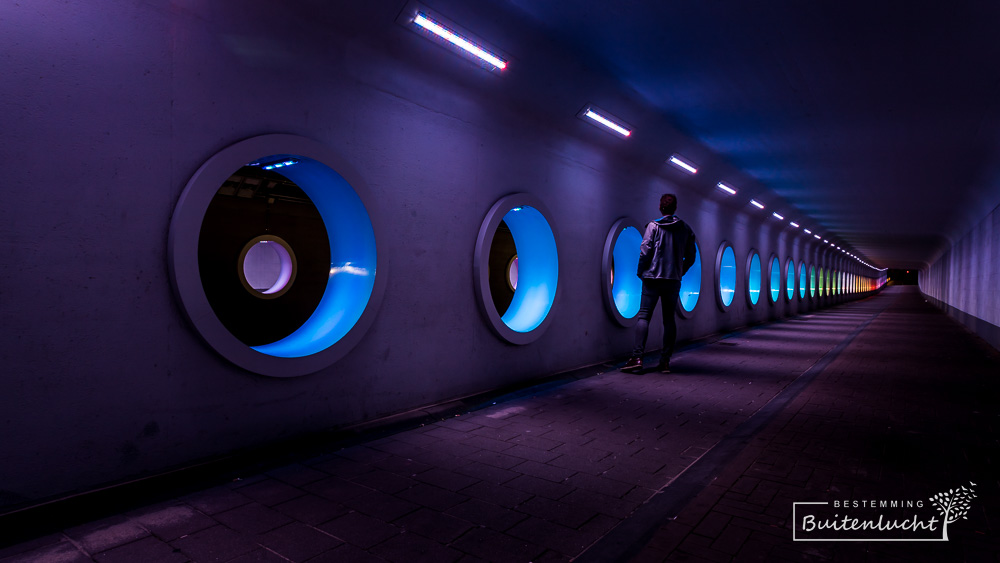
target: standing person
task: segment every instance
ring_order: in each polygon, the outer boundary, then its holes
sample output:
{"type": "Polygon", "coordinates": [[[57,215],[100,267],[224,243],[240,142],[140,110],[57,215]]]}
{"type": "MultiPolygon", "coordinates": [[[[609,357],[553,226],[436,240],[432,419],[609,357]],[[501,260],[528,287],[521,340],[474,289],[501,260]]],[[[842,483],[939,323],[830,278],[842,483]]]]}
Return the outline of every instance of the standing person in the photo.
{"type": "Polygon", "coordinates": [[[669,361],[672,354],[676,338],[676,326],[675,311],[680,289],[682,276],[693,266],[696,257],[695,236],[691,228],[683,221],[674,215],[677,207],[677,199],[675,194],[664,194],[660,200],[659,210],[664,216],[647,224],[640,250],[637,275],[642,279],[641,299],[633,351],[622,371],[637,372],[642,370],[642,357],[647,341],[649,323],[657,303],[661,298],[663,303],[662,314],[664,327],[662,355],[657,370],[669,374],[669,361]]]}

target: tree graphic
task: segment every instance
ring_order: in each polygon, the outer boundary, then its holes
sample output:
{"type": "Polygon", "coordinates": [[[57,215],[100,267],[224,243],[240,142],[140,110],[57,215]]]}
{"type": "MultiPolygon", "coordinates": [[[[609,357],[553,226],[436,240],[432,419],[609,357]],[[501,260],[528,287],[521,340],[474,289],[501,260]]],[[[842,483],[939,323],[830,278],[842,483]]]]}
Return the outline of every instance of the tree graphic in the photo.
{"type": "Polygon", "coordinates": [[[941,513],[943,522],[943,530],[942,541],[948,541],[948,524],[953,523],[961,519],[967,519],[967,514],[971,506],[971,500],[976,497],[974,490],[976,484],[970,481],[971,488],[964,486],[934,495],[930,499],[931,502],[937,509],[941,513]]]}

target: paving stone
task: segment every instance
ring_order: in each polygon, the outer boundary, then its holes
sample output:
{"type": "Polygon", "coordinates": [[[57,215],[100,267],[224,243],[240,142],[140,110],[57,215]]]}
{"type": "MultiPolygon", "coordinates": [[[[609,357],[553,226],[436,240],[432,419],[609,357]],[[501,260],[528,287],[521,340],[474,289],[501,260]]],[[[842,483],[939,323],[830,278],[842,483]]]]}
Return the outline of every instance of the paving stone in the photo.
{"type": "Polygon", "coordinates": [[[317,527],[319,529],[337,538],[363,549],[367,549],[392,537],[402,532],[401,529],[385,522],[357,512],[352,512],[317,527]]]}
{"type": "Polygon", "coordinates": [[[417,534],[436,541],[442,544],[448,544],[474,526],[471,522],[448,514],[426,508],[422,508],[401,518],[394,522],[395,525],[409,532],[417,534]]]}
{"type": "Polygon", "coordinates": [[[480,482],[460,490],[460,493],[466,495],[490,502],[508,508],[513,508],[531,498],[532,494],[504,485],[495,485],[491,483],[480,482]]]}
{"type": "Polygon", "coordinates": [[[67,539],[54,543],[46,543],[42,545],[37,545],[26,550],[0,558],[0,563],[92,563],[93,559],[82,551],[67,539]]]}
{"type": "Polygon", "coordinates": [[[575,490],[573,487],[560,483],[556,483],[551,481],[528,475],[522,475],[504,484],[504,485],[530,494],[544,497],[553,500],[557,500],[566,496],[575,490]]]}
{"type": "Polygon", "coordinates": [[[412,478],[406,477],[390,472],[379,469],[376,469],[368,473],[354,477],[351,481],[373,490],[377,490],[386,493],[393,494],[411,487],[418,483],[412,478]]]}
{"type": "Polygon", "coordinates": [[[260,548],[258,544],[247,536],[236,532],[224,526],[220,525],[202,530],[170,542],[171,546],[178,549],[192,560],[199,562],[216,562],[227,561],[260,548]]]}
{"type": "MultiPolygon", "coordinates": [[[[479,482],[481,480],[470,474],[470,470],[474,472],[475,468],[471,468],[467,465],[453,471],[440,468],[433,468],[414,477],[419,481],[451,491],[458,491],[479,482]]],[[[495,467],[479,464],[475,464],[479,467],[490,468],[489,473],[503,471],[495,467]]]]}
{"type": "Polygon", "coordinates": [[[249,534],[260,534],[289,523],[291,518],[273,509],[257,503],[247,505],[214,515],[215,519],[221,523],[238,532],[249,534]]]}
{"type": "Polygon", "coordinates": [[[540,497],[535,497],[517,506],[518,511],[574,529],[578,528],[596,515],[599,511],[586,509],[579,506],[540,497]]]}
{"type": "Polygon", "coordinates": [[[259,548],[230,560],[225,563],[287,563],[288,559],[281,556],[265,548],[259,548]]]}
{"type": "Polygon", "coordinates": [[[189,558],[178,550],[157,538],[148,536],[133,542],[119,546],[112,549],[95,554],[93,559],[99,563],[133,563],[137,562],[148,563],[186,563],[189,558]]]}
{"type": "MultiPolygon", "coordinates": [[[[528,517],[527,515],[483,500],[471,499],[465,503],[449,509],[447,514],[480,526],[484,526],[501,532],[505,531],[528,517]]],[[[404,517],[401,522],[405,521],[404,517]]]]}
{"type": "Polygon", "coordinates": [[[349,512],[347,508],[317,495],[308,494],[272,507],[276,510],[296,520],[309,525],[316,525],[341,516],[349,512]]]}
{"type": "Polygon", "coordinates": [[[218,523],[211,518],[189,506],[183,505],[159,507],[157,510],[143,511],[134,514],[130,517],[154,535],[164,541],[170,541],[191,533],[214,526],[218,523]]]}
{"type": "Polygon", "coordinates": [[[576,473],[574,470],[564,468],[552,465],[535,462],[529,460],[519,464],[511,469],[518,472],[558,483],[564,482],[570,477],[576,473]]]}
{"type": "Polygon", "coordinates": [[[305,485],[303,489],[309,492],[338,503],[342,503],[350,499],[370,493],[372,489],[344,479],[335,476],[305,485]]]}
{"type": "Polygon", "coordinates": [[[86,553],[93,554],[111,549],[150,535],[150,533],[138,523],[123,516],[116,516],[68,529],[64,533],[81,547],[86,553]]]}
{"type": "Polygon", "coordinates": [[[475,528],[454,542],[453,547],[471,555],[496,563],[522,563],[526,561],[532,561],[546,551],[545,547],[486,528],[475,528]]]}
{"type": "Polygon", "coordinates": [[[182,499],[185,502],[203,513],[210,515],[229,510],[252,502],[250,498],[233,491],[225,487],[218,487],[192,494],[182,499]]]}
{"type": "Polygon", "coordinates": [[[454,562],[461,558],[463,553],[454,549],[444,546],[439,543],[415,534],[402,533],[372,548],[372,552],[388,561],[402,563],[449,563],[454,562]]]}
{"type": "Polygon", "coordinates": [[[292,561],[301,562],[342,545],[343,541],[304,524],[295,522],[258,536],[256,541],[274,552],[292,561]]]}

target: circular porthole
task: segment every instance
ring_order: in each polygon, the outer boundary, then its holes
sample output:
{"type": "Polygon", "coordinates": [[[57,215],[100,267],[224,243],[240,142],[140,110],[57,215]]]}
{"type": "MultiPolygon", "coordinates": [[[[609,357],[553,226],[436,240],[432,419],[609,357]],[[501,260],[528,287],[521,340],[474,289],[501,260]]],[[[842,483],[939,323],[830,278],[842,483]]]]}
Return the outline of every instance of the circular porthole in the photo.
{"type": "Polygon", "coordinates": [[[736,267],[735,254],[732,245],[725,241],[720,245],[716,260],[716,265],[717,289],[716,293],[717,303],[722,311],[726,311],[732,303],[735,295],[736,287],[736,267]]]}
{"type": "Polygon", "coordinates": [[[636,323],[641,299],[642,281],[637,275],[639,253],[642,237],[639,224],[630,218],[622,218],[615,222],[609,232],[605,242],[602,260],[602,291],[607,309],[614,320],[622,326],[632,326],[636,323]]]}
{"type": "Polygon", "coordinates": [[[687,273],[682,276],[680,291],[679,290],[678,310],[683,318],[689,318],[694,310],[699,300],[702,277],[700,249],[696,242],[695,246],[696,250],[694,263],[687,273]]]}
{"type": "Polygon", "coordinates": [[[788,300],[791,301],[794,299],[795,289],[795,278],[796,280],[794,262],[791,258],[788,258],[786,266],[786,295],[788,300]]]}
{"type": "Polygon", "coordinates": [[[171,278],[185,314],[210,346],[236,365],[263,375],[286,377],[316,372],[334,363],[356,345],[373,321],[384,290],[386,272],[376,253],[376,221],[366,186],[352,168],[321,143],[292,135],[268,135],[244,140],[214,155],[195,173],[183,191],[171,221],[168,248],[171,278]]]}
{"type": "Polygon", "coordinates": [[[781,289],[781,276],[779,260],[773,254],[769,262],[769,290],[768,295],[772,304],[776,303],[779,301],[781,289]]]}
{"type": "Polygon", "coordinates": [[[748,256],[746,267],[747,291],[747,301],[751,308],[755,306],[758,302],[760,297],[762,274],[761,263],[759,255],[756,250],[751,250],[748,256]]]}
{"type": "Polygon", "coordinates": [[[800,299],[805,299],[806,295],[807,281],[807,276],[806,265],[803,260],[799,265],[799,287],[798,287],[800,299]]]}
{"type": "Polygon", "coordinates": [[[287,292],[294,281],[297,269],[297,264],[294,252],[287,242],[279,236],[263,235],[254,238],[245,245],[238,260],[238,270],[239,278],[245,288],[253,295],[259,298],[270,299],[279,297],[287,292]]]}
{"type": "Polygon", "coordinates": [[[522,193],[503,197],[489,210],[478,235],[473,262],[477,300],[491,328],[503,339],[514,344],[527,344],[541,336],[551,319],[548,314],[554,302],[558,281],[558,257],[555,236],[548,220],[549,213],[536,197],[522,193]],[[491,265],[497,255],[495,242],[504,227],[509,232],[513,254],[502,259],[501,274],[513,292],[506,307],[497,302],[490,279],[496,277],[491,265]],[[511,272],[516,256],[516,280],[511,284],[511,272]]]}
{"type": "Polygon", "coordinates": [[[816,269],[815,265],[810,266],[809,273],[809,294],[811,298],[816,297],[816,269]]]}

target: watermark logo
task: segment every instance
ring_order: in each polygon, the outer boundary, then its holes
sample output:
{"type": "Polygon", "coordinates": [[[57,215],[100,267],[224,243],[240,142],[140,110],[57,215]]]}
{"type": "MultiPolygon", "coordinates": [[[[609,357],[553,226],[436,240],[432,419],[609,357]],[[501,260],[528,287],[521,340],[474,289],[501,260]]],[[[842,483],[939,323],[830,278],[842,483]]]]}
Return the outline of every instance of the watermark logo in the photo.
{"type": "Polygon", "coordinates": [[[793,541],[948,541],[948,526],[962,519],[966,519],[975,497],[975,484],[970,481],[969,486],[963,486],[933,495],[927,500],[873,499],[837,500],[829,502],[793,502],[793,541]]]}

